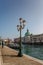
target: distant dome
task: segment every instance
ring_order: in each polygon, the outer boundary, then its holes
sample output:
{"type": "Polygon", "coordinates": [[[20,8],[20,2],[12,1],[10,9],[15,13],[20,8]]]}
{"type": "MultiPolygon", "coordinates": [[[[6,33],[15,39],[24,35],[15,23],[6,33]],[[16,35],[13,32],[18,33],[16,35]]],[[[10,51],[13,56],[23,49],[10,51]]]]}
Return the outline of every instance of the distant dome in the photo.
{"type": "Polygon", "coordinates": [[[27,28],[27,33],[26,31],[25,36],[30,36],[30,33],[28,29],[27,28]]]}

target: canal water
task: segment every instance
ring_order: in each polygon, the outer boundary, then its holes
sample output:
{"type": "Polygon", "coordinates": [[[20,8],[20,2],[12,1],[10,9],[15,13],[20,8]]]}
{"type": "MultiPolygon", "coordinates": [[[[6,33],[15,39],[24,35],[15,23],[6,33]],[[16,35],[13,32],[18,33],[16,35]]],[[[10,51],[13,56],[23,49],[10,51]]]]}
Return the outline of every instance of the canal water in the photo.
{"type": "Polygon", "coordinates": [[[43,60],[43,45],[23,45],[22,52],[23,53],[31,56],[37,58],[41,60],[43,60]]]}

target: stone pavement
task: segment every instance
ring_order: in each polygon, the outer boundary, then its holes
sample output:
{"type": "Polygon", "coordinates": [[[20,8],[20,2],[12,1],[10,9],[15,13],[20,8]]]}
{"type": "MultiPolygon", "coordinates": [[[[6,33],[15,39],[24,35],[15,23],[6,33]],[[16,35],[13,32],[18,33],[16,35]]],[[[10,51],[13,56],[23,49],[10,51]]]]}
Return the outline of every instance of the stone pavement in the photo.
{"type": "Polygon", "coordinates": [[[1,45],[0,48],[0,65],[4,64],[3,63],[2,55],[1,50],[1,45]]]}
{"type": "Polygon", "coordinates": [[[3,50],[2,48],[1,50],[3,61],[3,65],[43,65],[43,63],[38,62],[33,60],[34,59],[30,59],[30,58],[25,56],[24,54],[23,57],[19,57],[17,56],[18,52],[8,47],[4,46],[3,50]]]}
{"type": "MultiPolygon", "coordinates": [[[[1,65],[1,52],[0,52],[0,65],[1,65]]],[[[1,50],[0,50],[1,51],[1,50]]]]}

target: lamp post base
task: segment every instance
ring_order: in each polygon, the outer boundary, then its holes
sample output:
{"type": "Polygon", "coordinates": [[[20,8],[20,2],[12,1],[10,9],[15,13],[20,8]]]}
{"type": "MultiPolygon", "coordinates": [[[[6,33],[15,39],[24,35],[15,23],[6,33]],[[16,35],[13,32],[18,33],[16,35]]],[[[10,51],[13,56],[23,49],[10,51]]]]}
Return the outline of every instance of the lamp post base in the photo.
{"type": "Polygon", "coordinates": [[[22,57],[23,55],[23,54],[19,52],[18,55],[18,57],[22,57]]]}

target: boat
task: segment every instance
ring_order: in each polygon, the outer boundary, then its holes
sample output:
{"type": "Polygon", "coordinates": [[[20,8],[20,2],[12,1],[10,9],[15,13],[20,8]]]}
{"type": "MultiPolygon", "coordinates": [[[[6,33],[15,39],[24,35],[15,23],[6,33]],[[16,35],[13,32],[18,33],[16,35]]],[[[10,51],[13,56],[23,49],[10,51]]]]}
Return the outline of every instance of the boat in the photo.
{"type": "Polygon", "coordinates": [[[13,49],[19,49],[19,45],[17,44],[11,43],[13,44],[10,44],[7,46],[13,49]]]}

